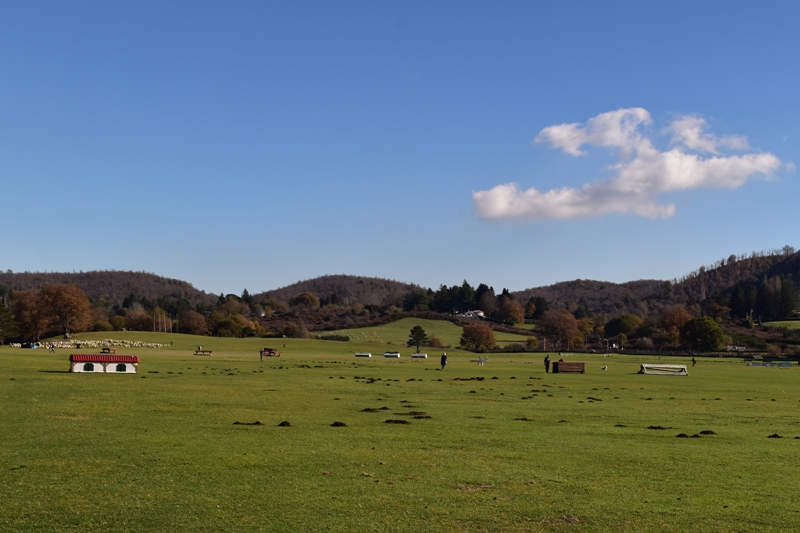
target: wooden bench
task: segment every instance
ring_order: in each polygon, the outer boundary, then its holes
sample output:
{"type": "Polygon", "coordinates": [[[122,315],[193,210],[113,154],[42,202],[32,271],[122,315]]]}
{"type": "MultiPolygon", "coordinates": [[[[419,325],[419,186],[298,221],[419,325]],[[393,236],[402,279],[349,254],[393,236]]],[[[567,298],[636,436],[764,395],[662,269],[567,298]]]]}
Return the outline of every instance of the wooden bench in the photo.
{"type": "Polygon", "coordinates": [[[114,354],[116,353],[116,349],[115,348],[105,347],[101,349],[101,353],[104,354],[114,354]]]}
{"type": "Polygon", "coordinates": [[[197,356],[212,356],[212,350],[205,350],[199,349],[195,351],[194,355],[197,356]]]}
{"type": "Polygon", "coordinates": [[[553,363],[553,373],[585,373],[585,363],[581,362],[575,362],[557,361],[553,363]]]}

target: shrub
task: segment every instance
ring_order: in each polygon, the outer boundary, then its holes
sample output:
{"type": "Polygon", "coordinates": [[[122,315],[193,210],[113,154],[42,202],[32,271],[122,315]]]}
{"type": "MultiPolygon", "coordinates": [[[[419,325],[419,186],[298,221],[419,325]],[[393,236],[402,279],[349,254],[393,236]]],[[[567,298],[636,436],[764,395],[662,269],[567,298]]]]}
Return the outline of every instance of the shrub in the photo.
{"type": "Polygon", "coordinates": [[[427,346],[433,348],[443,348],[443,345],[441,341],[436,337],[431,336],[433,337],[429,337],[428,341],[427,346]]]}
{"type": "Polygon", "coordinates": [[[111,318],[110,323],[114,331],[123,331],[126,327],[126,321],[125,316],[117,315],[111,318]]]}
{"type": "Polygon", "coordinates": [[[316,335],[316,339],[320,340],[335,341],[347,342],[351,340],[350,336],[344,335],[336,335],[331,334],[327,335],[316,335]]]}
{"type": "Polygon", "coordinates": [[[99,320],[95,321],[92,327],[92,331],[98,332],[105,331],[112,331],[113,327],[111,323],[107,320],[103,319],[104,320],[99,320]]]}

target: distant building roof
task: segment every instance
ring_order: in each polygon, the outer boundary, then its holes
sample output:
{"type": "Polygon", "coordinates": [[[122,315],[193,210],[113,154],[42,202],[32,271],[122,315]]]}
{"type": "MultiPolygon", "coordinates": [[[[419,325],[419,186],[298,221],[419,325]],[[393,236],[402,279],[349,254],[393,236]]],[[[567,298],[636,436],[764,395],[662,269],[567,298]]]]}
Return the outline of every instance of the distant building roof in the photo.
{"type": "Polygon", "coordinates": [[[95,363],[139,363],[138,356],[99,354],[70,354],[70,362],[95,363]]]}

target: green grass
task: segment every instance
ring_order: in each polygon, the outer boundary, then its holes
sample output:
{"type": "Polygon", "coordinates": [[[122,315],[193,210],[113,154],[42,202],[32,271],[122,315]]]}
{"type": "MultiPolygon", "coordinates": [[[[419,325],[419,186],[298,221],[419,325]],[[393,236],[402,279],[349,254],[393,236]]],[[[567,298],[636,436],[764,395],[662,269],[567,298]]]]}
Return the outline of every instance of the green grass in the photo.
{"type": "MultiPolygon", "coordinates": [[[[140,375],[86,375],[66,373],[68,351],[0,349],[0,531],[299,531],[586,531],[800,531],[800,506],[796,505],[800,462],[798,369],[751,368],[732,360],[702,358],[686,377],[636,375],[641,357],[574,356],[588,363],[585,375],[545,375],[539,354],[495,354],[483,368],[470,361],[475,355],[452,349],[447,370],[437,370],[438,358],[411,361],[404,341],[416,322],[446,343],[457,342],[458,331],[450,324],[413,321],[364,330],[363,339],[348,343],[286,339],[224,339],[148,333],[114,333],[115,338],[173,343],[170,348],[118,350],[141,356],[140,375]],[[401,360],[355,360],[353,351],[383,352],[388,341],[405,353],[401,360]],[[260,362],[257,353],[262,346],[279,347],[285,356],[260,362]],[[212,358],[191,356],[198,343],[215,351],[212,358]],[[679,439],[677,433],[695,434],[708,428],[718,435],[679,439]],[[408,425],[385,424],[385,419],[407,419],[408,425]],[[414,419],[409,412],[424,412],[430,419],[414,419]],[[259,420],[264,426],[233,425],[259,420]],[[285,419],[293,427],[277,427],[285,419]],[[330,427],[337,420],[348,427],[330,427]],[[362,412],[386,406],[386,411],[362,412]]],[[[105,338],[110,334],[82,334],[81,338],[105,338]]]]}
{"type": "Polygon", "coordinates": [[[763,325],[767,327],[783,328],[794,329],[800,329],[800,320],[784,320],[786,321],[781,321],[765,322],[763,325]]]}

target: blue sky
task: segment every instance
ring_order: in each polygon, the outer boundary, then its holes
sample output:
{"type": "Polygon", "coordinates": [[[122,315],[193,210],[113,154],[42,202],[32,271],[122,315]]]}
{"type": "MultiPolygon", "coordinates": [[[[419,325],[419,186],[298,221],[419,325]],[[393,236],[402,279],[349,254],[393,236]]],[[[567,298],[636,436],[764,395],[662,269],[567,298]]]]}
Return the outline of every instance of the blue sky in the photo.
{"type": "Polygon", "coordinates": [[[800,111],[800,5],[789,2],[120,2],[6,2],[0,5],[0,160],[2,269],[21,271],[138,270],[183,279],[208,292],[260,292],[327,273],[375,276],[435,287],[469,281],[517,290],[580,278],[622,282],[641,278],[673,279],[730,254],[799,245],[798,230],[800,111]]]}

